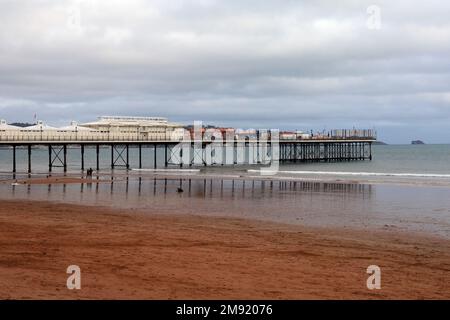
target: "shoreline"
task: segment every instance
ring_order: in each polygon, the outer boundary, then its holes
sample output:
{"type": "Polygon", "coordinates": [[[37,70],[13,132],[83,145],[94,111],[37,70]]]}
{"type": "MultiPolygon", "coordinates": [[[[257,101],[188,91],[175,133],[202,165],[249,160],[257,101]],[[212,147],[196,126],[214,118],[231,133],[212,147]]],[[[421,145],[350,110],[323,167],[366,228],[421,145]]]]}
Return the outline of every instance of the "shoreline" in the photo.
{"type": "MultiPolygon", "coordinates": [[[[23,177],[18,179],[6,179],[0,180],[0,184],[5,184],[16,183],[28,185],[29,184],[50,184],[63,183],[67,184],[78,183],[108,183],[114,178],[119,182],[121,178],[125,179],[130,177],[148,179],[169,179],[176,180],[183,179],[200,180],[204,179],[223,180],[234,180],[238,181],[245,180],[252,181],[295,182],[316,183],[364,185],[385,185],[411,187],[446,187],[450,188],[450,180],[439,180],[439,179],[423,181],[416,179],[415,181],[407,180],[384,180],[386,181],[364,179],[330,178],[315,178],[304,176],[282,176],[250,175],[246,170],[239,174],[221,174],[194,172],[190,169],[169,171],[165,172],[158,169],[154,172],[133,170],[118,172],[101,172],[94,174],[92,178],[87,178],[85,173],[52,173],[49,177],[49,173],[34,173],[30,174],[24,173],[17,173],[16,176],[23,177]]],[[[12,176],[12,172],[7,174],[12,176]]]]}
{"type": "Polygon", "coordinates": [[[450,299],[450,241],[438,238],[390,232],[297,226],[243,219],[197,216],[180,213],[176,215],[162,215],[149,209],[146,214],[135,210],[116,209],[49,202],[4,200],[0,209],[0,299],[132,299],[398,299],[450,299]],[[78,264],[82,270],[82,291],[70,291],[65,288],[67,276],[64,269],[73,264],[78,264]],[[382,289],[371,291],[366,288],[366,267],[374,263],[382,268],[382,289]]]}

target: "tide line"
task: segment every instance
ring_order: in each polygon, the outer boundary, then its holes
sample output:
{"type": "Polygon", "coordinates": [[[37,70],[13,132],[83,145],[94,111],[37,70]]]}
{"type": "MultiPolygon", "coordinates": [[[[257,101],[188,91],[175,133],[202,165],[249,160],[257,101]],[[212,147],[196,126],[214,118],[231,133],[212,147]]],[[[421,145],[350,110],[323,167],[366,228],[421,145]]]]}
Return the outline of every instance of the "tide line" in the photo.
{"type": "MultiPolygon", "coordinates": [[[[275,174],[300,174],[323,175],[331,175],[354,176],[380,176],[403,177],[418,177],[439,178],[450,178],[450,174],[437,174],[429,173],[431,174],[423,173],[389,173],[367,172],[348,172],[326,171],[265,171],[265,174],[269,172],[275,174]]],[[[247,172],[256,173],[260,172],[260,170],[255,170],[251,169],[247,172]]]]}
{"type": "Polygon", "coordinates": [[[152,172],[173,172],[190,173],[196,173],[200,172],[200,169],[138,169],[132,168],[131,171],[135,171],[152,172]]]}

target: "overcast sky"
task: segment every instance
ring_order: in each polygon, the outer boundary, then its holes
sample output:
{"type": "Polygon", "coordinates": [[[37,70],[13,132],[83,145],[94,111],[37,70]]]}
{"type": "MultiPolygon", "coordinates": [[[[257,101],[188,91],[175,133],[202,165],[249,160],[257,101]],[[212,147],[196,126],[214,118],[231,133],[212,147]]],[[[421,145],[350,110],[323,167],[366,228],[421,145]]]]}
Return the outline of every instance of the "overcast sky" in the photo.
{"type": "Polygon", "coordinates": [[[53,125],[63,125],[71,120],[90,121],[101,115],[132,115],[165,116],[172,120],[188,124],[195,120],[226,126],[317,130],[347,127],[377,128],[380,139],[392,143],[407,143],[416,138],[432,143],[450,143],[450,1],[422,0],[369,1],[343,0],[294,1],[228,0],[157,0],[153,1],[135,0],[73,0],[0,0],[0,117],[10,121],[33,121],[34,114],[53,125]]]}

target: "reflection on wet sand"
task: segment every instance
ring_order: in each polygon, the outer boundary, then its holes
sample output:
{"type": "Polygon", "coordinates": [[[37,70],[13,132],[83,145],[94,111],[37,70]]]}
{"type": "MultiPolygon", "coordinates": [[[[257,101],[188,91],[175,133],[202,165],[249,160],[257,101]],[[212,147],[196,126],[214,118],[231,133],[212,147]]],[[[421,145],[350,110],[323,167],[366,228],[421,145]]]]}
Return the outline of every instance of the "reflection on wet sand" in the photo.
{"type": "MultiPolygon", "coordinates": [[[[156,195],[158,188],[166,194],[168,184],[173,186],[173,181],[178,181],[178,187],[183,189],[187,187],[188,192],[192,192],[192,181],[203,181],[202,188],[196,188],[196,195],[206,196],[208,194],[212,195],[214,190],[219,190],[223,194],[224,182],[228,182],[232,197],[241,190],[244,195],[246,190],[251,190],[253,194],[259,188],[262,194],[266,190],[274,190],[307,191],[338,192],[336,191],[347,192],[369,193],[372,189],[372,185],[360,184],[315,182],[305,181],[277,181],[257,180],[253,179],[249,180],[241,179],[236,180],[234,179],[182,179],[156,178],[144,180],[142,177],[137,177],[137,183],[133,180],[131,183],[137,186],[138,195],[143,192],[142,186],[149,180],[153,181],[153,190],[156,195]],[[163,181],[163,188],[161,188],[161,181],[163,181]]],[[[108,182],[97,177],[89,182],[83,181],[74,185],[80,185],[80,190],[82,193],[86,185],[89,189],[95,184],[97,192],[99,189],[99,185],[109,184],[112,192],[114,189],[114,185],[119,183],[125,186],[125,191],[128,192],[130,184],[130,177],[123,179],[119,179],[111,177],[109,182],[108,182]]],[[[32,186],[36,186],[38,184],[30,183],[26,183],[27,190],[31,190],[32,186]]],[[[72,185],[75,183],[60,183],[64,190],[67,185],[72,185]]],[[[48,183],[48,190],[50,191],[54,183],[48,183]]],[[[17,187],[22,188],[22,186],[12,185],[13,192],[17,187]]]]}
{"type": "MultiPolygon", "coordinates": [[[[130,178],[128,177],[123,180],[116,182],[112,178],[109,186],[112,194],[114,190],[114,186],[120,183],[120,189],[125,191],[125,194],[136,191],[140,195],[144,193],[147,194],[149,185],[153,195],[161,194],[174,193],[175,187],[187,191],[189,196],[204,197],[212,197],[213,195],[224,196],[224,189],[229,191],[228,196],[235,197],[241,195],[250,198],[256,194],[271,194],[275,191],[324,192],[339,192],[345,194],[351,193],[364,194],[368,197],[371,195],[373,186],[362,184],[351,184],[329,183],[301,181],[283,181],[249,180],[241,179],[237,180],[231,179],[180,179],[156,178],[150,179],[154,183],[147,184],[149,180],[145,180],[141,177],[130,182],[130,178]],[[130,191],[130,183],[133,187],[130,191]]],[[[85,184],[90,189],[94,183],[96,186],[96,192],[99,192],[99,185],[105,182],[93,182],[91,183],[82,183],[80,187],[82,192],[85,184]]]]}
{"type": "Polygon", "coordinates": [[[447,188],[406,187],[402,186],[320,182],[237,178],[220,179],[196,177],[123,176],[95,177],[87,183],[71,183],[12,185],[0,185],[2,198],[9,199],[47,200],[89,205],[131,208],[149,213],[176,214],[182,212],[195,215],[222,216],[264,220],[292,224],[362,228],[376,227],[382,229],[389,228],[398,231],[410,231],[427,232],[450,237],[450,213],[446,211],[440,215],[435,214],[450,206],[447,188]]]}

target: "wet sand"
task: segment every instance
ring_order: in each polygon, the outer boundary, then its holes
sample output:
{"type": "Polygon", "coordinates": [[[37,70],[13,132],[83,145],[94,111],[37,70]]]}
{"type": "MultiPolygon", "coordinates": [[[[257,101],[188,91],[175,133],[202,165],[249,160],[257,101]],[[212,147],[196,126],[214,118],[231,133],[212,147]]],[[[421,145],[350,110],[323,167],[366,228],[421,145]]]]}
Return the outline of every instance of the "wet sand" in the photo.
{"type": "Polygon", "coordinates": [[[346,230],[335,228],[314,228],[238,219],[184,215],[161,215],[149,209],[145,212],[33,201],[3,201],[0,210],[0,298],[5,299],[94,299],[281,299],[393,299],[450,299],[450,240],[391,232],[346,230]],[[382,269],[382,290],[371,291],[366,288],[366,268],[374,263],[382,269]],[[82,272],[82,289],[71,291],[66,288],[66,267],[74,264],[79,265],[82,272]]]}
{"type": "Polygon", "coordinates": [[[110,172],[106,171],[98,172],[94,172],[93,177],[88,177],[83,174],[78,172],[65,173],[56,173],[50,176],[42,173],[29,175],[25,173],[16,175],[22,178],[14,179],[0,179],[0,184],[7,184],[16,183],[28,185],[43,184],[74,184],[96,182],[94,183],[109,182],[113,179],[116,180],[124,180],[131,177],[138,177],[162,179],[184,179],[188,178],[193,180],[212,179],[252,180],[265,181],[283,181],[321,183],[355,184],[368,185],[387,185],[410,186],[439,187],[450,187],[450,178],[412,178],[386,177],[375,179],[368,177],[331,177],[307,174],[302,174],[288,175],[284,174],[270,175],[260,175],[254,170],[247,171],[243,169],[234,171],[223,172],[217,170],[217,168],[205,170],[183,169],[175,169],[150,169],[110,172]]]}
{"type": "Polygon", "coordinates": [[[0,183],[7,184],[19,184],[28,185],[51,184],[71,184],[90,183],[94,183],[108,182],[111,180],[97,179],[94,177],[88,177],[77,175],[70,175],[66,176],[62,175],[56,175],[58,176],[37,177],[21,179],[10,179],[1,181],[0,183]]]}

